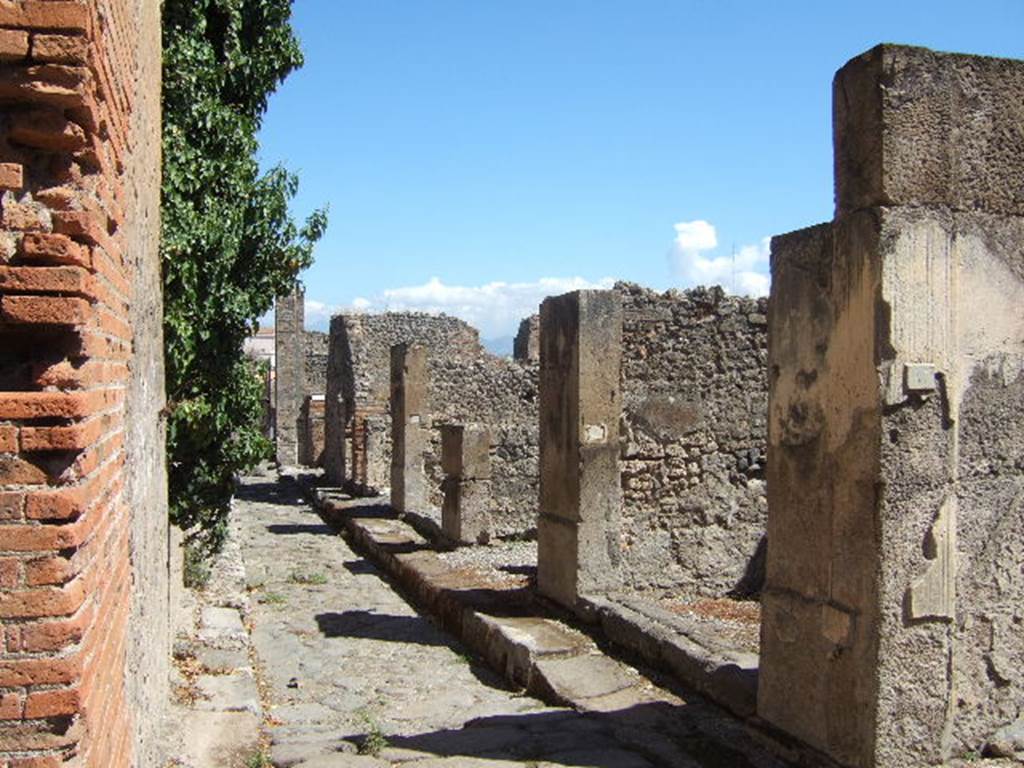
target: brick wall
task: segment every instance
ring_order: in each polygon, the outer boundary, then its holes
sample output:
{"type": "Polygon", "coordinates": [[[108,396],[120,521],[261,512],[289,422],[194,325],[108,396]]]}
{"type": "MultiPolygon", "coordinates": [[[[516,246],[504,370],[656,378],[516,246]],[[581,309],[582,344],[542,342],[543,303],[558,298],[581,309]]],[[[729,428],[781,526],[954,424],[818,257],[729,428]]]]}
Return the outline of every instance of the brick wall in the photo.
{"type": "Polygon", "coordinates": [[[134,710],[147,717],[165,696],[166,622],[166,506],[162,475],[162,434],[156,416],[163,399],[156,250],[159,178],[159,5],[149,0],[61,1],[0,3],[0,680],[0,766],[44,768],[69,761],[90,766],[149,764],[138,744],[146,741],[151,725],[135,721],[134,710]],[[130,628],[146,603],[150,644],[131,640],[130,628]],[[145,687],[126,675],[129,657],[132,668],[144,667],[152,678],[145,687]],[[145,310],[148,335],[134,347],[133,328],[145,310]]]}

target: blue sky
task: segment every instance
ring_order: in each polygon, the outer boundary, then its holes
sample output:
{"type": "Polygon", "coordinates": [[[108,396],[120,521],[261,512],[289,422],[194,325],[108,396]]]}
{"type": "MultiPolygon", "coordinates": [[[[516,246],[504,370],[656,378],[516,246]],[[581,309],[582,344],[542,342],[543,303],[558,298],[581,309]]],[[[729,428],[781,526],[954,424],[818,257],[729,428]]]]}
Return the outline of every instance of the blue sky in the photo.
{"type": "Polygon", "coordinates": [[[661,289],[720,281],[736,293],[767,290],[766,237],[832,218],[831,75],[848,59],[882,41],[1024,59],[1024,0],[846,2],[627,0],[295,0],[293,22],[307,59],[272,98],[261,136],[263,165],[282,163],[301,175],[295,215],[329,203],[330,227],[305,278],[308,326],[322,328],[332,311],[420,308],[462,316],[479,326],[484,337],[506,336],[545,294],[623,278],[661,289]]]}

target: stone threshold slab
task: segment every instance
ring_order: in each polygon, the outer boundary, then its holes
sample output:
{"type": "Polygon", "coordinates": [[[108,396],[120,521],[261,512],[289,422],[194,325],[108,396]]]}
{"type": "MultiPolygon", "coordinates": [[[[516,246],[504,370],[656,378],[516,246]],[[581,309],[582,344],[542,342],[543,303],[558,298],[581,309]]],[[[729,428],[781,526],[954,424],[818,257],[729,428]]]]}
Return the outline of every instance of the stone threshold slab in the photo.
{"type": "Polygon", "coordinates": [[[758,655],[732,649],[720,641],[714,633],[694,622],[650,603],[628,596],[611,595],[606,597],[581,597],[578,608],[581,618],[598,626],[611,643],[636,655],[651,667],[671,675],[688,687],[695,690],[742,719],[753,719],[756,715],[758,664],[758,655]]]}
{"type": "Polygon", "coordinates": [[[557,620],[540,615],[539,607],[526,589],[494,589],[444,562],[428,541],[403,520],[360,515],[359,508],[336,503],[329,492],[314,490],[313,494],[318,510],[330,524],[344,528],[357,546],[402,587],[416,603],[439,619],[442,625],[513,684],[552,705],[570,706],[587,711],[605,711],[609,708],[655,700],[650,683],[626,665],[604,656],[590,638],[557,620]]]}

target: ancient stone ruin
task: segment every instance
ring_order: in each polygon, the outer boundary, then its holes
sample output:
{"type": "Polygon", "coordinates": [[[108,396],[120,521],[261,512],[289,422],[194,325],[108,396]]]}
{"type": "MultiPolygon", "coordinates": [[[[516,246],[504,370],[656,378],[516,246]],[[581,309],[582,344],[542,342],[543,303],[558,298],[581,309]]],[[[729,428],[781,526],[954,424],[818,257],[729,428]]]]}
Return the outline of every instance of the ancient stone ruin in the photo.
{"type": "MultiPolygon", "coordinates": [[[[537,367],[497,357],[481,350],[473,357],[447,358],[442,351],[411,344],[392,347],[392,434],[393,456],[391,476],[392,505],[399,511],[421,518],[426,524],[441,530],[446,484],[455,488],[463,477],[459,471],[446,478],[443,457],[443,437],[446,427],[468,428],[475,424],[487,431],[489,460],[492,470],[487,488],[489,521],[480,523],[474,539],[531,535],[535,529],[538,485],[537,367]],[[400,410],[405,421],[395,418],[400,410]]],[[[455,497],[467,503],[468,495],[455,497]]]]}
{"type": "Polygon", "coordinates": [[[761,717],[849,766],[927,765],[973,750],[1019,714],[1024,695],[1024,476],[1020,459],[1024,441],[1024,125],[1024,63],[882,45],[848,63],[834,80],[834,114],[836,214],[832,222],[776,238],[772,245],[768,548],[758,708],[761,717]]]}
{"type": "Polygon", "coordinates": [[[414,343],[438,350],[443,356],[456,359],[478,356],[481,350],[477,331],[460,320],[444,316],[434,317],[421,313],[337,314],[331,321],[326,387],[324,468],[328,481],[337,486],[348,486],[362,493],[374,493],[389,487],[391,459],[391,423],[389,413],[391,347],[401,343],[414,343]]]}
{"type": "Polygon", "coordinates": [[[572,608],[579,594],[597,589],[666,590],[687,597],[757,594],[762,579],[766,505],[764,478],[766,401],[766,301],[728,297],[718,288],[659,294],[628,284],[619,284],[611,291],[573,294],[545,301],[540,315],[541,363],[541,521],[538,565],[540,590],[572,608]],[[564,480],[578,465],[579,487],[564,480]],[[567,546],[576,550],[577,563],[565,556],[567,546]]]}
{"type": "MultiPolygon", "coordinates": [[[[728,296],[718,287],[658,293],[630,284],[548,298],[520,327],[513,360],[484,353],[476,330],[459,320],[413,313],[347,314],[333,317],[329,336],[305,331],[302,290],[279,300],[276,319],[275,438],[279,466],[324,465],[315,498],[336,492],[347,531],[358,545],[513,683],[579,712],[526,714],[531,738],[574,717],[608,716],[593,733],[630,731],[613,719],[688,717],[684,742],[698,741],[700,718],[796,764],[869,768],[935,765],[982,751],[1023,755],[1004,734],[1021,719],[1024,696],[1024,63],[885,45],[850,61],[834,78],[836,208],[833,221],[773,239],[771,301],[728,296]],[[761,606],[760,647],[741,649],[658,606],[668,598],[761,606]],[[476,582],[441,556],[475,556],[536,538],[536,561],[476,582]],[[622,647],[725,708],[677,699],[602,654],[622,647]],[[361,507],[357,494],[390,494],[361,507]]],[[[168,703],[173,559],[167,516],[159,258],[160,58],[158,5],[142,0],[0,2],[0,705],[0,767],[163,766],[157,729],[168,703]]],[[[267,503],[248,522],[248,539],[279,558],[272,536],[316,536],[320,542],[287,544],[289,553],[345,552],[326,524],[303,522],[292,499],[284,512],[267,503]]],[[[387,634],[363,606],[338,614],[317,603],[313,624],[323,638],[387,634]]],[[[352,557],[344,571],[364,594],[383,594],[382,580],[357,581],[369,565],[352,557]]],[[[319,575],[291,572],[289,589],[331,584],[334,560],[319,575]]],[[[240,613],[223,633],[249,639],[240,613]]],[[[384,616],[404,634],[419,618],[384,616]]],[[[299,656],[301,629],[279,644],[299,656]]],[[[348,668],[317,667],[316,684],[348,668]]]]}

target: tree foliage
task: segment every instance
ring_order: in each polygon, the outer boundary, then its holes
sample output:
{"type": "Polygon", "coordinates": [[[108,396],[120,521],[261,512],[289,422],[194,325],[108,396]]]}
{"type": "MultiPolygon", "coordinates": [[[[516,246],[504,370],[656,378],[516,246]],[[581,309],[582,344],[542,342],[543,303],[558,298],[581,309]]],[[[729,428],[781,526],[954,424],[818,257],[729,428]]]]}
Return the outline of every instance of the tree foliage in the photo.
{"type": "Polygon", "coordinates": [[[194,541],[208,549],[220,548],[236,474],[269,455],[269,445],[261,433],[263,386],[253,363],[242,354],[243,342],[276,298],[294,289],[298,273],[312,262],[312,248],[326,227],[325,211],[317,211],[300,227],[289,217],[288,204],[297,191],[297,178],[280,166],[261,175],[256,158],[258,132],[269,96],[290,72],[302,65],[302,53],[290,26],[291,0],[164,0],[162,256],[165,308],[164,323],[168,404],[168,464],[172,520],[194,532],[194,541]]]}

